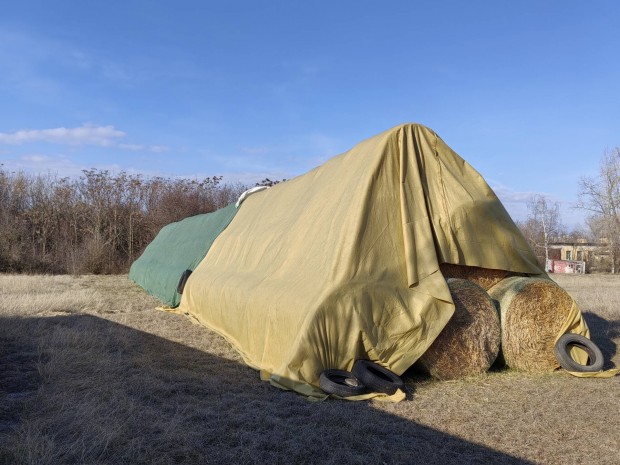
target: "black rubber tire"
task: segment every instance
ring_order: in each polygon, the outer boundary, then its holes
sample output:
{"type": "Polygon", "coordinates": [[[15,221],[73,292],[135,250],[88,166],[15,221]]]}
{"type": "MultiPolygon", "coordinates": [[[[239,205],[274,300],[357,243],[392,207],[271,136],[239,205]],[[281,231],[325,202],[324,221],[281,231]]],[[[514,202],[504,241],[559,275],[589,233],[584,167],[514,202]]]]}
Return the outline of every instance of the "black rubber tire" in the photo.
{"type": "Polygon", "coordinates": [[[561,367],[568,371],[579,372],[596,372],[603,369],[604,359],[601,351],[591,340],[579,334],[567,333],[560,337],[554,348],[554,353],[557,360],[561,367]],[[589,360],[587,365],[582,365],[575,361],[570,355],[570,350],[571,346],[575,346],[585,351],[588,355],[589,360]]]}
{"type": "Polygon", "coordinates": [[[335,369],[329,369],[320,374],[320,388],[326,393],[336,395],[340,397],[348,397],[366,394],[370,392],[351,372],[335,369]]]}
{"type": "Polygon", "coordinates": [[[395,393],[399,389],[404,390],[404,384],[401,378],[396,374],[376,363],[366,360],[357,360],[354,364],[352,372],[354,376],[358,379],[373,392],[385,393],[391,395],[395,393]]]}
{"type": "Polygon", "coordinates": [[[182,294],[183,294],[184,288],[187,280],[191,274],[193,270],[186,269],[182,274],[179,281],[176,289],[177,293],[182,294]]]}

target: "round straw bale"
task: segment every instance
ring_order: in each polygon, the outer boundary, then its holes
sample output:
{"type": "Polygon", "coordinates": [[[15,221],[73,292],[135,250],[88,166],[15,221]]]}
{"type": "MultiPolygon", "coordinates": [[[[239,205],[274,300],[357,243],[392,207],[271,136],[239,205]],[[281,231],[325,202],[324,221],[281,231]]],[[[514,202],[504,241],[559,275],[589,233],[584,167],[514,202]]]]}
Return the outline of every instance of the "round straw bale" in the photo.
{"type": "Polygon", "coordinates": [[[505,278],[512,274],[510,271],[483,268],[472,266],[456,265],[454,264],[444,263],[440,265],[440,269],[443,275],[446,279],[451,278],[465,279],[471,281],[486,290],[491,288],[505,278]]]}
{"type": "Polygon", "coordinates": [[[454,315],[436,339],[418,361],[418,366],[436,378],[442,380],[458,379],[482,373],[488,370],[497,357],[500,347],[500,322],[496,307],[484,289],[472,282],[461,279],[449,279],[448,284],[455,306],[454,315]]]}
{"type": "Polygon", "coordinates": [[[489,294],[499,304],[502,333],[501,355],[509,367],[519,370],[531,372],[553,371],[559,366],[554,355],[554,343],[566,319],[573,304],[573,300],[568,293],[552,281],[544,278],[522,277],[511,277],[502,281],[489,290],[489,294]]]}

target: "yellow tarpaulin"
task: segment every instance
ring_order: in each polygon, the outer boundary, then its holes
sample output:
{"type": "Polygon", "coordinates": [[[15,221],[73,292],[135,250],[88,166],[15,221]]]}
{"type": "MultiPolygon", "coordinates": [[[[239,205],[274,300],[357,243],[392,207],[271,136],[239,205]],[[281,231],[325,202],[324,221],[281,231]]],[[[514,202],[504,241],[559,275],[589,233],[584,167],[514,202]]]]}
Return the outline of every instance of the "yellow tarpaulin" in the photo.
{"type": "Polygon", "coordinates": [[[400,375],[423,354],[452,316],[454,305],[438,264],[442,262],[544,275],[524,238],[494,193],[479,174],[443,142],[431,129],[406,123],[367,140],[308,173],[249,197],[229,226],[223,231],[187,282],[179,310],[191,315],[229,340],[251,366],[261,371],[264,380],[318,399],[326,395],[318,388],[321,371],[330,368],[350,370],[356,359],[373,359],[400,375]]]}

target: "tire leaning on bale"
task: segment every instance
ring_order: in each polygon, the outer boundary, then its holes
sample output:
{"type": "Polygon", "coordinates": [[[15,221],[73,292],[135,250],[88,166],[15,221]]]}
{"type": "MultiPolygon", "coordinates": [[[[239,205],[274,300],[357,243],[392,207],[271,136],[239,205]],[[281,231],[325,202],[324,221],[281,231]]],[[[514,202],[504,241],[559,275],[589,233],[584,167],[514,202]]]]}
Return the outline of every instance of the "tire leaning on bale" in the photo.
{"type": "Polygon", "coordinates": [[[568,316],[574,302],[566,291],[549,279],[528,277],[510,277],[500,282],[489,290],[489,294],[499,304],[502,334],[501,339],[501,355],[508,366],[515,369],[528,372],[551,372],[559,367],[554,352],[555,342],[568,316]]]}
{"type": "Polygon", "coordinates": [[[560,337],[554,347],[554,353],[557,360],[561,367],[570,372],[582,372],[580,373],[596,372],[602,370],[604,365],[604,360],[601,350],[590,340],[582,335],[567,333],[560,337]],[[588,363],[583,365],[573,359],[570,352],[572,347],[576,347],[588,354],[588,363]]]}
{"type": "Polygon", "coordinates": [[[461,279],[448,279],[447,281],[455,306],[454,314],[446,326],[435,340],[418,361],[417,366],[421,368],[435,378],[442,380],[452,380],[480,374],[487,371],[497,358],[500,348],[500,321],[497,310],[493,302],[485,290],[475,283],[461,279]]]}

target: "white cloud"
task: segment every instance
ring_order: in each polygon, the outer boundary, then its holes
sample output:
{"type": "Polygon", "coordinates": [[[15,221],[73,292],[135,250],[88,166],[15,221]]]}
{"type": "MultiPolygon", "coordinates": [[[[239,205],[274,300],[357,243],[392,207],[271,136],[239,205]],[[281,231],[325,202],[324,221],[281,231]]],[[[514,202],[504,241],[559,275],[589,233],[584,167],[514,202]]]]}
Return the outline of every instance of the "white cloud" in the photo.
{"type": "Polygon", "coordinates": [[[240,151],[245,154],[252,155],[263,155],[268,154],[273,151],[273,149],[269,147],[263,146],[244,146],[240,148],[240,151]]]}
{"type": "Polygon", "coordinates": [[[527,203],[531,200],[533,196],[541,195],[546,197],[552,203],[559,202],[560,210],[561,221],[571,229],[584,223],[587,216],[587,212],[575,209],[573,202],[545,192],[527,191],[517,191],[500,183],[490,182],[492,188],[511,216],[515,220],[522,221],[526,220],[529,214],[527,203]]]}
{"type": "MultiPolygon", "coordinates": [[[[54,175],[59,175],[71,177],[79,176],[83,170],[93,168],[93,166],[88,166],[77,163],[64,155],[24,154],[26,155],[17,156],[9,158],[3,162],[3,169],[7,171],[22,172],[37,174],[41,174],[50,173],[54,175]]],[[[115,172],[121,170],[121,167],[115,164],[96,164],[95,168],[100,169],[104,169],[115,172]]]]}
{"type": "Polygon", "coordinates": [[[545,195],[538,193],[534,192],[520,191],[515,191],[503,186],[495,187],[493,189],[497,196],[505,203],[512,203],[525,204],[535,195],[545,195]]]}
{"type": "Polygon", "coordinates": [[[23,155],[25,156],[21,157],[22,161],[27,162],[34,164],[46,163],[50,161],[51,157],[44,155],[23,155]]]}
{"type": "Polygon", "coordinates": [[[114,145],[118,139],[125,137],[125,133],[116,129],[112,126],[95,126],[86,124],[80,127],[72,128],[58,127],[60,128],[32,130],[28,129],[24,130],[20,130],[12,133],[0,133],[0,144],[13,145],[21,145],[36,142],[42,142],[55,144],[75,146],[84,145],[109,146],[114,145]]]}
{"type": "Polygon", "coordinates": [[[67,128],[63,127],[47,129],[38,129],[34,130],[28,129],[18,131],[10,133],[0,133],[0,145],[5,145],[20,146],[25,144],[41,142],[45,143],[70,146],[90,146],[115,147],[123,150],[138,151],[147,151],[155,153],[162,153],[168,151],[168,147],[161,145],[150,145],[120,142],[120,140],[126,137],[126,133],[117,129],[113,125],[103,126],[97,126],[89,124],[85,124],[75,128],[67,128]]]}
{"type": "Polygon", "coordinates": [[[131,144],[121,143],[115,146],[124,150],[136,151],[147,151],[155,153],[163,153],[168,151],[168,147],[160,145],[148,145],[148,146],[141,144],[131,144]]]}
{"type": "Polygon", "coordinates": [[[117,145],[118,148],[134,151],[141,151],[145,149],[144,145],[140,144],[126,144],[122,143],[117,145]]]}
{"type": "Polygon", "coordinates": [[[156,153],[163,153],[168,151],[169,149],[168,147],[161,145],[150,145],[148,148],[149,151],[156,153]]]}

